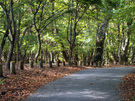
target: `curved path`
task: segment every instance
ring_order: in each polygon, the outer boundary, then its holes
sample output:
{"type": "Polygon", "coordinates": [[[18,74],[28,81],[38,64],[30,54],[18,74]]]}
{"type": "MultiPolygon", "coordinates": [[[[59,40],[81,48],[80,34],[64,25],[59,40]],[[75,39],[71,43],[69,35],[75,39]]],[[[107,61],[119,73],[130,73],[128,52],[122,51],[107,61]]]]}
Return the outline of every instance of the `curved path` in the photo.
{"type": "Polygon", "coordinates": [[[74,74],[69,75],[63,78],[55,80],[55,81],[48,84],[38,89],[36,93],[32,95],[31,95],[25,100],[28,101],[122,101],[119,95],[118,87],[121,81],[122,81],[121,78],[126,74],[133,72],[134,67],[122,67],[118,68],[107,68],[89,69],[83,70],[78,72],[74,74]]]}

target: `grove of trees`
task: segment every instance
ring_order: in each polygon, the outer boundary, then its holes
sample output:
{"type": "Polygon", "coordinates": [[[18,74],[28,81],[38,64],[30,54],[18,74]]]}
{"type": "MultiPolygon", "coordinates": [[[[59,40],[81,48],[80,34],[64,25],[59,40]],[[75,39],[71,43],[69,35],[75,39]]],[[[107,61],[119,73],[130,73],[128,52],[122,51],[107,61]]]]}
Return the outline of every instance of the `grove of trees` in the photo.
{"type": "Polygon", "coordinates": [[[135,45],[135,25],[134,21],[135,11],[135,0],[0,0],[0,60],[1,68],[5,66],[6,69],[10,69],[10,62],[14,60],[17,65],[21,60],[22,64],[27,63],[32,60],[36,63],[40,61],[47,63],[48,61],[55,62],[65,61],[69,65],[92,65],[96,64],[98,66],[111,63],[118,64],[129,64],[134,63],[135,45]],[[51,59],[48,58],[51,57],[51,59]]]}

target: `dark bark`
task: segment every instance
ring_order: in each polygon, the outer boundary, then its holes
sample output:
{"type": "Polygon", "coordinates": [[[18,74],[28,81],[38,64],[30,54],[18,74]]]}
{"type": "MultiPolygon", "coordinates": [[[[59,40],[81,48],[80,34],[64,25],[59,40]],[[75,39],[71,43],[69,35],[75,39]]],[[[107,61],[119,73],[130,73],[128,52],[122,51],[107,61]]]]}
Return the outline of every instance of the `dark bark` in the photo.
{"type": "Polygon", "coordinates": [[[89,50],[88,55],[87,63],[89,67],[92,60],[93,52],[93,51],[92,49],[91,53],[89,50]]]}
{"type": "Polygon", "coordinates": [[[0,64],[0,77],[3,77],[3,71],[2,64],[0,64]]]}
{"type": "Polygon", "coordinates": [[[50,56],[49,63],[49,67],[52,68],[52,52],[50,52],[50,56]]]}
{"type": "Polygon", "coordinates": [[[22,59],[20,62],[20,69],[23,70],[24,70],[24,61],[22,59]]]}
{"type": "Polygon", "coordinates": [[[43,68],[43,65],[42,61],[39,61],[39,67],[42,68],[43,68]]]}
{"type": "Polygon", "coordinates": [[[72,57],[72,47],[70,47],[69,54],[69,58],[68,63],[70,67],[72,64],[72,59],[71,61],[72,57]]]}
{"type": "Polygon", "coordinates": [[[62,54],[66,62],[68,62],[68,58],[67,53],[64,49],[62,52],[62,54]]]}
{"type": "Polygon", "coordinates": [[[133,49],[133,54],[131,58],[132,65],[135,61],[134,62],[135,53],[135,49],[133,49]]]}
{"type": "Polygon", "coordinates": [[[91,58],[92,57],[88,56],[88,66],[90,66],[90,62],[91,58]]]}
{"type": "Polygon", "coordinates": [[[62,61],[62,65],[65,66],[65,61],[62,61]]]}
{"type": "Polygon", "coordinates": [[[77,67],[78,63],[78,54],[75,54],[75,64],[77,67]]]}
{"type": "Polygon", "coordinates": [[[87,56],[83,55],[83,65],[86,66],[86,57],[87,56]]]}
{"type": "Polygon", "coordinates": [[[52,68],[52,61],[49,61],[49,67],[52,68]]]}
{"type": "MultiPolygon", "coordinates": [[[[19,41],[20,32],[21,20],[20,9],[19,7],[19,11],[18,18],[19,16],[18,20],[19,18],[18,27],[18,32],[16,36],[16,41],[17,53],[17,58],[16,56],[17,60],[16,58],[17,62],[18,63],[22,56],[21,57],[21,53],[19,41]]],[[[19,0],[18,5],[20,5],[20,0],[19,0]]]]}
{"type": "Polygon", "coordinates": [[[94,62],[92,60],[91,62],[91,66],[94,66],[94,62]]]}
{"type": "MultiPolygon", "coordinates": [[[[10,43],[10,49],[8,55],[7,61],[6,64],[6,68],[9,69],[10,69],[10,62],[12,58],[13,53],[14,45],[16,34],[16,24],[14,19],[13,8],[13,0],[10,0],[9,6],[10,8],[11,19],[12,23],[9,22],[10,19],[7,19],[7,22],[9,26],[10,31],[10,35],[11,39],[9,39],[10,43]],[[13,27],[13,31],[12,29],[13,27]]],[[[9,18],[8,16],[7,18],[9,18]]]]}
{"type": "Polygon", "coordinates": [[[68,61],[68,55],[65,49],[65,45],[64,47],[63,43],[61,43],[61,47],[63,48],[62,52],[63,58],[64,58],[67,63],[68,61]]]}

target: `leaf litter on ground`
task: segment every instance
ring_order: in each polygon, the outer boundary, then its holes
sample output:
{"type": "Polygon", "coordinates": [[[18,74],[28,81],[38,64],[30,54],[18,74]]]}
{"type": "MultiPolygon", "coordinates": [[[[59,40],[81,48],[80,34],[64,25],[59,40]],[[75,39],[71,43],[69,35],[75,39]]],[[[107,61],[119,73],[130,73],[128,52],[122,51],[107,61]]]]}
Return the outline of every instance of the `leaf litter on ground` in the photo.
{"type": "Polygon", "coordinates": [[[0,78],[0,101],[19,101],[23,100],[29,95],[33,93],[40,87],[41,87],[46,84],[56,79],[58,79],[65,76],[79,71],[85,69],[85,67],[75,67],[63,66],[59,67],[53,66],[53,68],[49,68],[49,66],[45,65],[44,64],[44,68],[40,68],[37,66],[33,67],[35,68],[30,68],[30,67],[26,65],[24,70],[16,70],[16,75],[12,74],[9,73],[9,71],[4,69],[4,77],[2,78],[0,78]]]}
{"type": "Polygon", "coordinates": [[[120,89],[125,93],[122,94],[123,100],[124,101],[135,101],[135,73],[131,73],[129,74],[124,77],[123,76],[123,81],[120,85],[120,89]]]}

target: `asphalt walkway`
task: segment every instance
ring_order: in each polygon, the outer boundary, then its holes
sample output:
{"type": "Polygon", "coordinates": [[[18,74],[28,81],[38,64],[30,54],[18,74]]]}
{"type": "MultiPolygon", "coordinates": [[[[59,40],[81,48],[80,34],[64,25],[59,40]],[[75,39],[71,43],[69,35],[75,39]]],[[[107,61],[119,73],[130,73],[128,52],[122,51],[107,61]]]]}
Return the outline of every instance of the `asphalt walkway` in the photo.
{"type": "Polygon", "coordinates": [[[92,69],[88,69],[77,72],[77,73],[66,76],[60,79],[58,79],[38,89],[36,93],[32,95],[31,95],[25,100],[28,101],[122,101],[122,100],[119,96],[119,87],[120,82],[122,82],[121,78],[126,74],[133,72],[134,67],[121,67],[119,68],[104,68],[92,69]]]}

